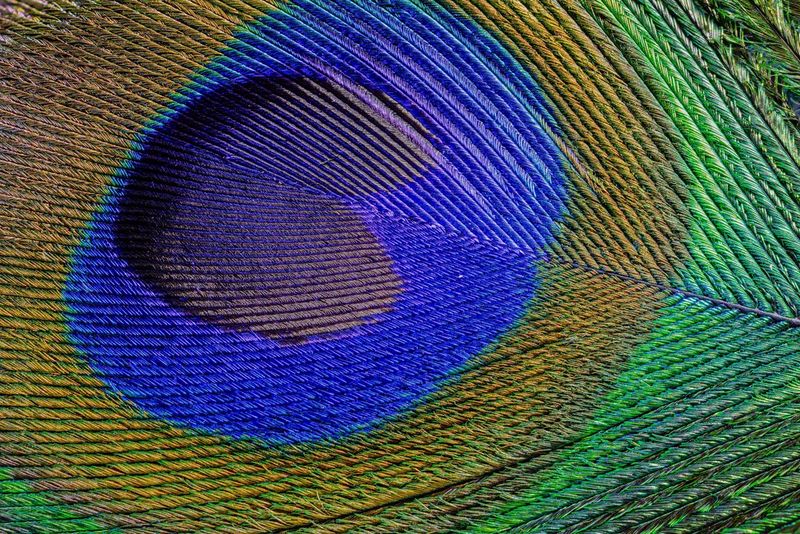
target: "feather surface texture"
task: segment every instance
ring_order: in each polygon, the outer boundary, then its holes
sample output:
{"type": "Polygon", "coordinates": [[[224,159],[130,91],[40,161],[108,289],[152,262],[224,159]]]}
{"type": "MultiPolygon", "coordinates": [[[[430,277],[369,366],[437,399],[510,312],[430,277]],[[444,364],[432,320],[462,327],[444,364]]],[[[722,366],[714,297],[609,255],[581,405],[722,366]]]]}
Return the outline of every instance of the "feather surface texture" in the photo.
{"type": "Polygon", "coordinates": [[[800,532],[800,7],[782,0],[0,0],[0,532],[800,532]]]}

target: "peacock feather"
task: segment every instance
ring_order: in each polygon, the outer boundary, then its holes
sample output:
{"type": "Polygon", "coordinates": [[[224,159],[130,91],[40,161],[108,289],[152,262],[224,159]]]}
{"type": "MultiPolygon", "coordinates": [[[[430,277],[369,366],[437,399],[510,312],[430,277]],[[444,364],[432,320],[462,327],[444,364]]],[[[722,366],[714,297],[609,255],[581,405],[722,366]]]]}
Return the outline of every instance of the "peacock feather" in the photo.
{"type": "Polygon", "coordinates": [[[0,7],[0,527],[1,532],[371,532],[763,532],[800,530],[800,5],[783,0],[3,0],[0,7]]]}

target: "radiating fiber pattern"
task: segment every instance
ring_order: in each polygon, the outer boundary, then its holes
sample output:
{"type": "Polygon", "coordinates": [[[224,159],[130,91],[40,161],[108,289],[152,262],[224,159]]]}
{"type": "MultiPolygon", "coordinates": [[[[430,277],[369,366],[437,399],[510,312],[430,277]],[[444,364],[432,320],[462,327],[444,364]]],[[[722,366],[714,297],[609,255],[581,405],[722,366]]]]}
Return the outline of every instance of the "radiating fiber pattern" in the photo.
{"type": "Polygon", "coordinates": [[[800,40],[800,10],[793,2],[757,0],[118,0],[9,0],[0,12],[0,532],[791,532],[800,529],[800,40]]]}

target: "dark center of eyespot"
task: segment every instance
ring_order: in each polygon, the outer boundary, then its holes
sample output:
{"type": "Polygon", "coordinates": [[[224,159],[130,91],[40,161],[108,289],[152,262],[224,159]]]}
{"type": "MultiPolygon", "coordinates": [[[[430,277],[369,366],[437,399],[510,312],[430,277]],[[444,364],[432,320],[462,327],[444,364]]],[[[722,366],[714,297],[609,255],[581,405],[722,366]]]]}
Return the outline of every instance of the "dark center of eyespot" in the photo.
{"type": "Polygon", "coordinates": [[[286,343],[299,343],[315,336],[327,336],[376,319],[380,314],[389,311],[403,287],[382,244],[344,199],[381,191],[414,179],[432,162],[425,147],[425,130],[386,95],[356,87],[346,88],[332,82],[298,78],[262,78],[223,88],[199,98],[151,136],[130,174],[116,224],[116,238],[121,254],[135,272],[170,304],[209,323],[234,331],[250,331],[286,343]]]}

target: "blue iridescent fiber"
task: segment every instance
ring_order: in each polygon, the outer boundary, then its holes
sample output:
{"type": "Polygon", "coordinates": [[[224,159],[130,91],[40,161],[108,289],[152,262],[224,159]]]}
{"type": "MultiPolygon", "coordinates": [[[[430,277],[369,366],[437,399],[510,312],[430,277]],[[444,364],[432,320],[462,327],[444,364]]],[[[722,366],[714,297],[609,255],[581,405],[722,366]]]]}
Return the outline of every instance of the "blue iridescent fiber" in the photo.
{"type": "MultiPolygon", "coordinates": [[[[64,297],[70,305],[68,320],[72,341],[83,351],[94,371],[121,395],[152,415],[198,429],[283,443],[318,439],[370,428],[413,406],[519,321],[537,286],[532,259],[552,237],[554,222],[563,211],[565,193],[557,150],[535,116],[555,126],[532,78],[481,29],[442,11],[428,12],[409,2],[396,2],[389,10],[372,3],[301,1],[256,21],[239,34],[228,50],[204,70],[175,97],[176,104],[143,131],[131,157],[77,249],[64,297]],[[354,327],[345,335],[290,346],[254,333],[226,331],[169,305],[133,272],[121,255],[114,234],[127,181],[147,147],[181,111],[222,88],[258,77],[344,78],[352,84],[388,95],[424,127],[437,154],[422,175],[397,187],[341,198],[364,222],[385,249],[404,285],[395,305],[374,322],[354,327]],[[481,50],[491,50],[495,67],[501,57],[502,73],[482,60],[481,50]]],[[[236,170],[262,172],[245,155],[236,162],[236,170]]]]}
{"type": "Polygon", "coordinates": [[[500,253],[465,240],[456,241],[436,231],[388,219],[370,221],[374,232],[403,236],[386,247],[406,285],[395,310],[380,322],[354,328],[350,336],[287,347],[255,334],[227,332],[172,309],[128,271],[115,252],[109,232],[114,211],[98,218],[84,254],[78,254],[68,296],[73,304],[70,320],[73,340],[86,352],[93,368],[114,388],[146,411],[173,421],[234,436],[248,435],[276,441],[308,440],[358,429],[396,414],[433,390],[438,380],[442,380],[515,322],[534,290],[533,269],[525,256],[500,253]],[[114,273],[116,286],[126,291],[108,295],[114,288],[98,289],[99,273],[114,273]],[[112,307],[124,307],[129,313],[117,322],[109,322],[112,307]],[[233,402],[238,410],[215,417],[216,408],[228,408],[233,402]],[[140,342],[135,351],[125,341],[133,336],[140,342]],[[424,305],[426,315],[417,312],[424,305]]]}

